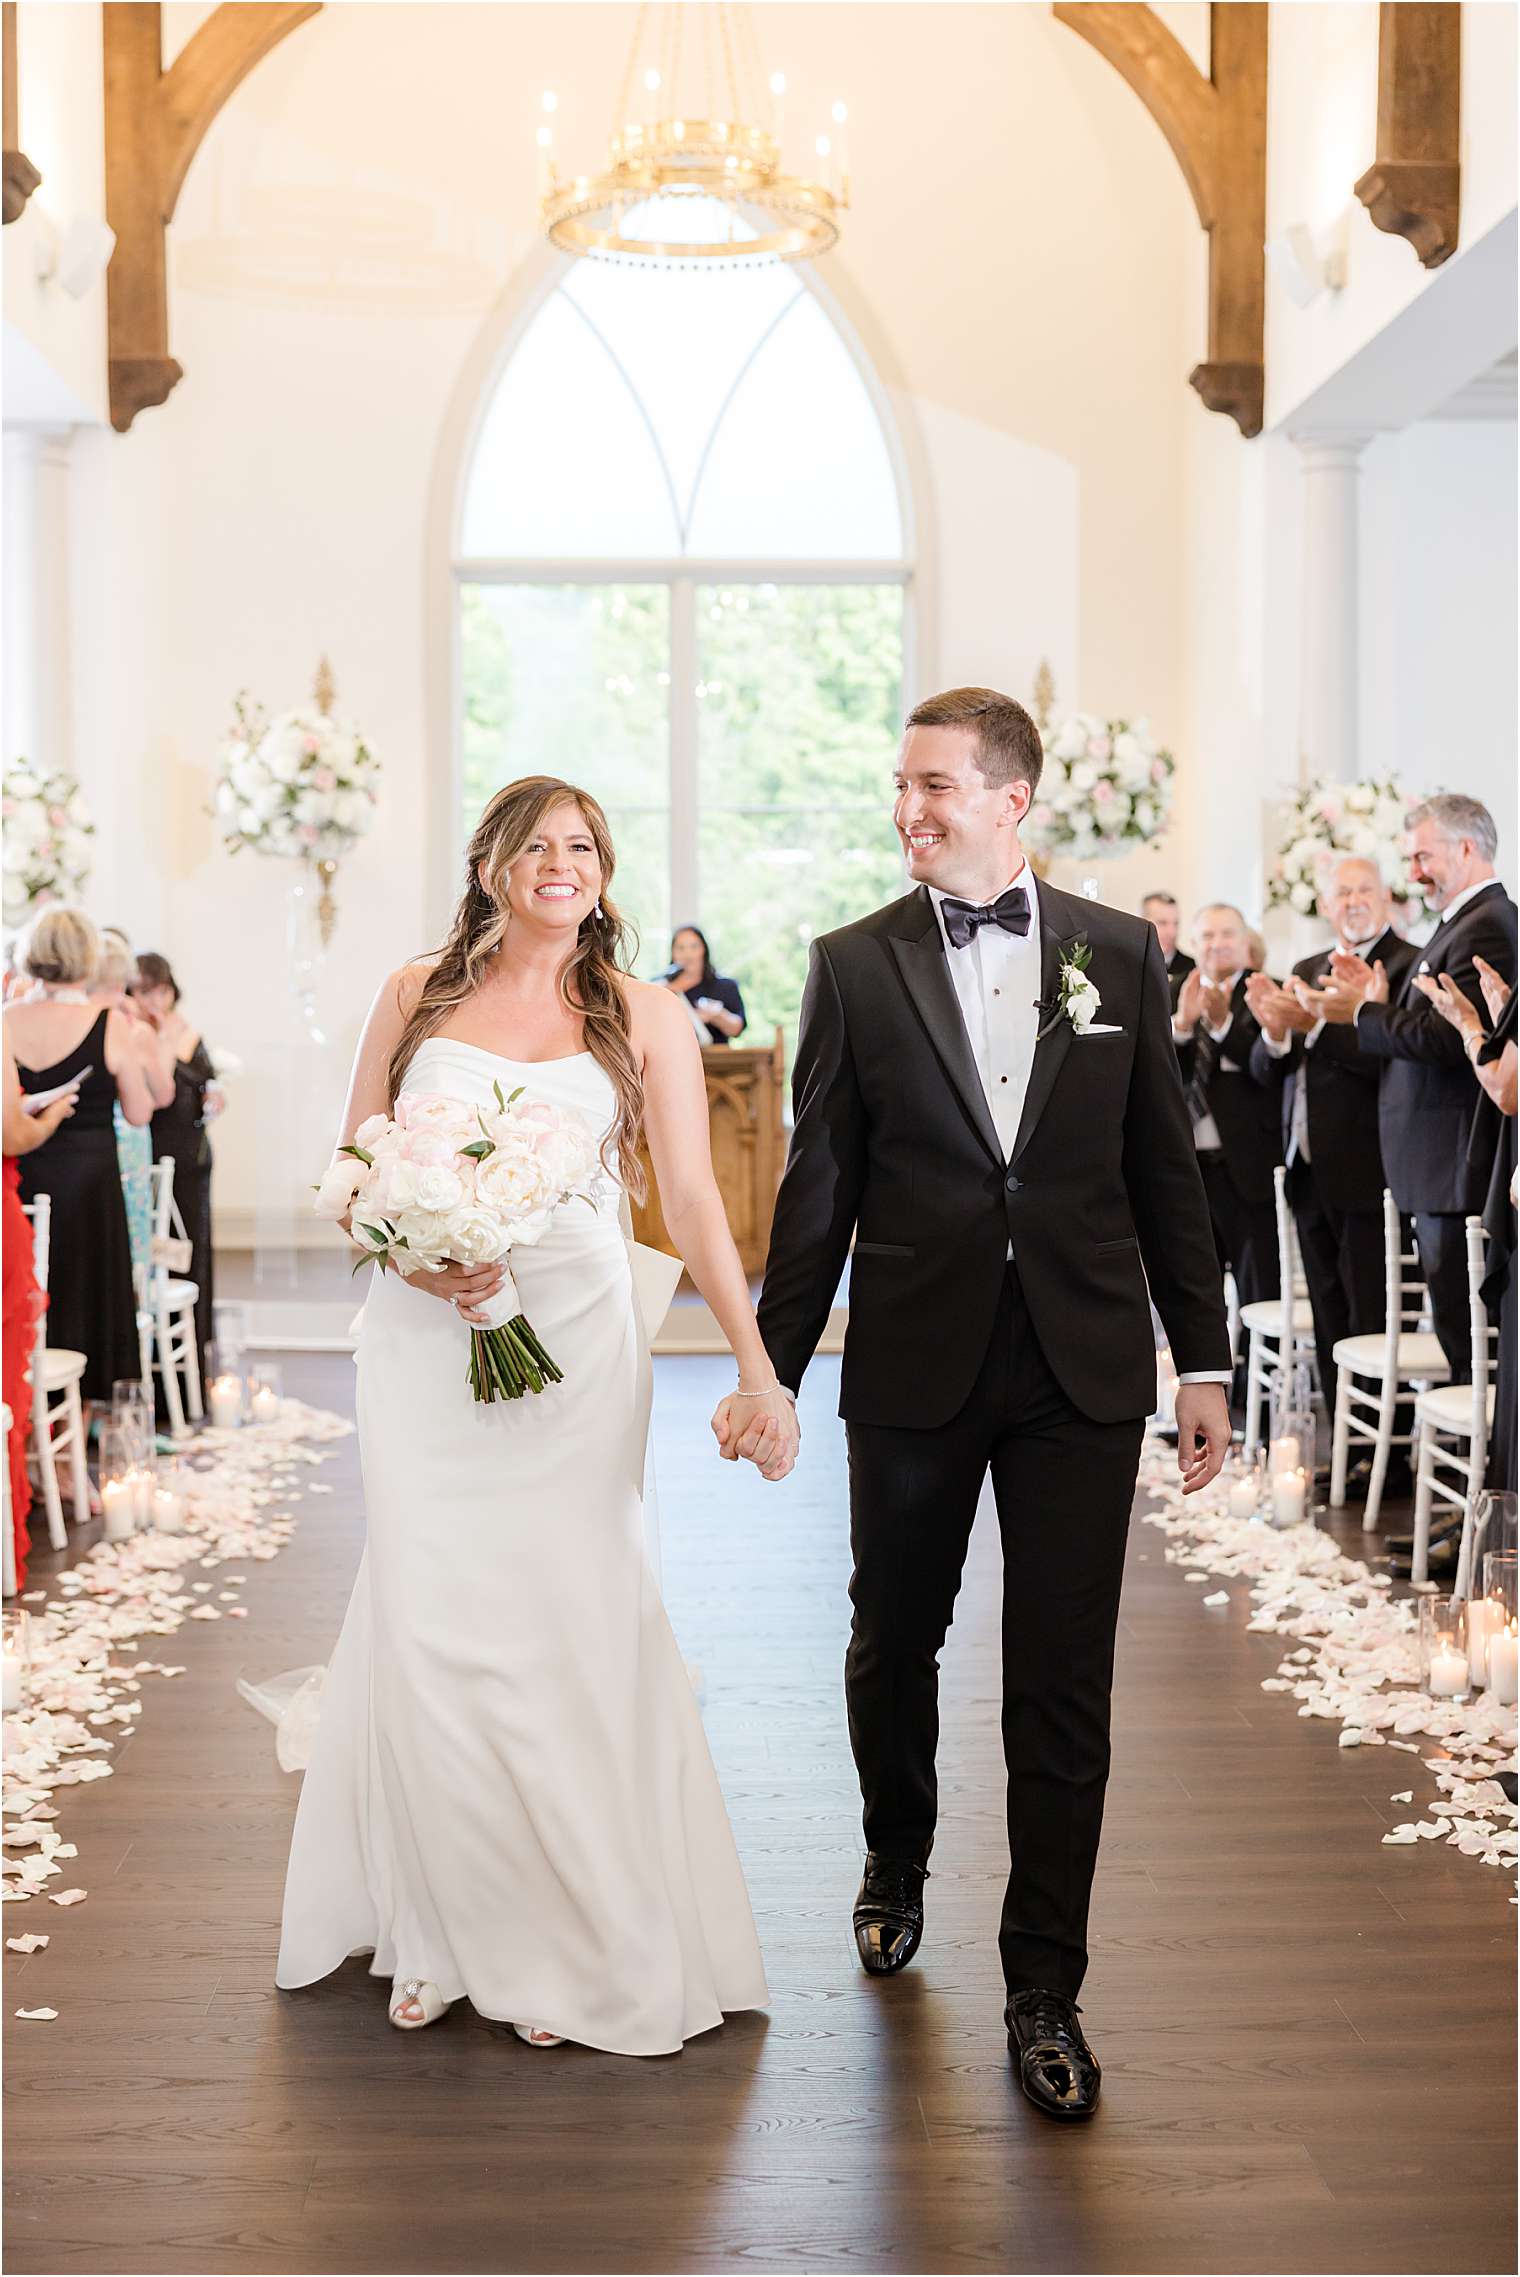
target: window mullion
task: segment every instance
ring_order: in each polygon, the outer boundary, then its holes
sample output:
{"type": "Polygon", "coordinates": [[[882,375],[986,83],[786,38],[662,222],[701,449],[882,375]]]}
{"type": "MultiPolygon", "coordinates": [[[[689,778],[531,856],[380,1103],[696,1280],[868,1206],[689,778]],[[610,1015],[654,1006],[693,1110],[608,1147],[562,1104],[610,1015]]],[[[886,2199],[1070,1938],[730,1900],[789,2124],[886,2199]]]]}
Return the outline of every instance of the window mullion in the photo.
{"type": "Polygon", "coordinates": [[[696,584],[689,576],[672,579],[670,611],[670,875],[673,925],[700,921],[698,746],[696,584]]]}

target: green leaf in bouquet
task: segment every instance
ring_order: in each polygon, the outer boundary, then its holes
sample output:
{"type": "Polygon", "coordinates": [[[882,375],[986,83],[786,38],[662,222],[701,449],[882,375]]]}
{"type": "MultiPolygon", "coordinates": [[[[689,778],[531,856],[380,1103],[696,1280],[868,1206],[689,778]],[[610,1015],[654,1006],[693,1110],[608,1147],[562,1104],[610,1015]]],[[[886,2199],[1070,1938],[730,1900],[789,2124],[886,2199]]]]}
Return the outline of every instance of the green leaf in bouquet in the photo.
{"type": "Polygon", "coordinates": [[[368,1167],[373,1167],[374,1156],[355,1144],[347,1143],[338,1148],[338,1152],[358,1160],[368,1167]]]}
{"type": "Polygon", "coordinates": [[[508,1106],[515,1105],[518,1099],[525,1095],[526,1087],[520,1085],[511,1092],[507,1102],[508,1106]]]}
{"type": "Polygon", "coordinates": [[[370,1237],[377,1249],[383,1249],[389,1246],[392,1237],[378,1227],[361,1222],[361,1231],[370,1237]]]}
{"type": "Polygon", "coordinates": [[[495,1151],[494,1143],[484,1139],[473,1143],[458,1150],[465,1157],[481,1161],[495,1151]]]}
{"type": "Polygon", "coordinates": [[[499,1109],[505,1113],[507,1103],[502,1092],[499,1079],[493,1079],[492,1088],[499,1109]]]}

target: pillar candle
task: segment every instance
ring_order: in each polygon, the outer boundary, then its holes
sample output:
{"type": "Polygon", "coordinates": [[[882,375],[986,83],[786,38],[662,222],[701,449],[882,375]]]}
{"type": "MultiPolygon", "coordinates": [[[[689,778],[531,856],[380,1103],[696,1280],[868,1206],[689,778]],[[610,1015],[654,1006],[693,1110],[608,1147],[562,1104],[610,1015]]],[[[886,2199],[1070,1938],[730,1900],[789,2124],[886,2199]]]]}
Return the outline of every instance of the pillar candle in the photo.
{"type": "Polygon", "coordinates": [[[1506,1628],[1490,1631],[1487,1650],[1488,1682],[1495,1702],[1502,1705],[1515,1705],[1520,1687],[1520,1639],[1513,1624],[1506,1628]]]}
{"type": "Polygon", "coordinates": [[[1279,1525],[1300,1522],[1305,1515],[1306,1483],[1301,1473],[1292,1469],[1286,1469],[1273,1476],[1272,1488],[1274,1515],[1279,1525]]]}
{"type": "Polygon", "coordinates": [[[236,1426],[240,1422],[242,1403],[242,1387],[240,1379],[232,1376],[225,1376],[214,1379],[209,1388],[209,1404],[211,1420],[215,1427],[228,1428],[236,1426]]]}
{"type": "Polygon", "coordinates": [[[156,1530],[166,1533],[182,1533],[185,1529],[184,1503],[182,1497],[171,1489],[157,1488],[153,1498],[153,1523],[156,1530]]]}
{"type": "Polygon", "coordinates": [[[136,1523],[136,1501],[134,1485],[132,1479],[109,1479],[103,1482],[101,1491],[104,1535],[108,1541],[123,1541],[134,1532],[136,1523]]]}
{"type": "Polygon", "coordinates": [[[1442,1642],[1431,1654],[1428,1689],[1432,1696],[1440,1698],[1455,1697],[1468,1689],[1470,1676],[1468,1658],[1452,1642],[1442,1642]]]}
{"type": "Polygon", "coordinates": [[[0,1710],[7,1714],[19,1711],[22,1705],[21,1667],[20,1654],[11,1648],[7,1638],[6,1649],[0,1659],[0,1710]]]}

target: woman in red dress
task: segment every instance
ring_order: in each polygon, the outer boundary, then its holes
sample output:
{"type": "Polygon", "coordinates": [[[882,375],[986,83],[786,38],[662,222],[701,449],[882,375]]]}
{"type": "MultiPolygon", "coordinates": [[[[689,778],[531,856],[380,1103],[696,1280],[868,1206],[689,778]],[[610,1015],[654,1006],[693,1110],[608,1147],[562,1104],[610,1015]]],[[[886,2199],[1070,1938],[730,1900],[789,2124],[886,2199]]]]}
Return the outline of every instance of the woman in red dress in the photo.
{"type": "Polygon", "coordinates": [[[7,1443],[18,1589],[24,1581],[29,1539],[27,1522],[32,1496],[25,1462],[32,1398],[31,1366],[36,1328],[48,1301],[38,1287],[34,1272],[31,1226],[19,1199],[19,1157],[40,1147],[75,1109],[72,1092],[32,1114],[24,1109],[24,1095],[9,1042],[0,1028],[0,1059],[3,1065],[3,1190],[0,1194],[0,1261],[3,1265],[3,1357],[0,1361],[0,1394],[10,1415],[7,1443]]]}

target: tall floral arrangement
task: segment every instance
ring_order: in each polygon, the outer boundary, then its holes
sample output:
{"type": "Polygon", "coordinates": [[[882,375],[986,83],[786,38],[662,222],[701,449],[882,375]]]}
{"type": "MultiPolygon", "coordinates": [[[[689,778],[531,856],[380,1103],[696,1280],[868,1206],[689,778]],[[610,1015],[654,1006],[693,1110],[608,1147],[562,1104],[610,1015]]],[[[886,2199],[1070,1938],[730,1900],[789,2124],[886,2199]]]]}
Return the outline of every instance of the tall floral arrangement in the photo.
{"type": "Polygon", "coordinates": [[[329,667],[323,659],[311,701],[267,719],[260,708],[243,694],[234,701],[234,728],[220,751],[214,810],[226,847],[234,853],[248,847],[263,855],[306,861],[317,871],[323,887],[319,910],[324,943],[330,936],[336,913],[331,887],[338,863],[371,828],[377,804],[380,763],[358,728],[333,710],[335,691],[329,667]]]}
{"type": "Polygon", "coordinates": [[[89,873],[94,825],[76,779],[62,771],[42,772],[25,759],[16,759],[0,775],[0,811],[4,841],[0,872],[3,876],[3,918],[8,927],[20,924],[34,908],[44,903],[78,899],[89,873]]]}
{"type": "Polygon", "coordinates": [[[1337,858],[1357,854],[1375,862],[1388,888],[1408,919],[1415,920],[1428,912],[1422,897],[1410,889],[1400,843],[1406,813],[1414,802],[1393,777],[1347,782],[1323,778],[1313,781],[1293,798],[1284,815],[1279,841],[1269,869],[1268,907],[1289,907],[1302,915],[1315,912],[1328,872],[1337,858]]]}
{"type": "Polygon", "coordinates": [[[1022,834],[1033,850],[1043,855],[1084,859],[1120,854],[1160,837],[1169,819],[1175,763],[1172,754],[1157,743],[1146,719],[1104,719],[1081,713],[1070,715],[1045,732],[1045,772],[1022,834]]]}

